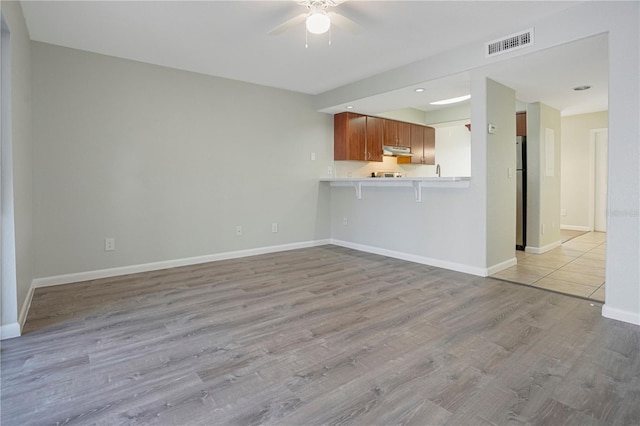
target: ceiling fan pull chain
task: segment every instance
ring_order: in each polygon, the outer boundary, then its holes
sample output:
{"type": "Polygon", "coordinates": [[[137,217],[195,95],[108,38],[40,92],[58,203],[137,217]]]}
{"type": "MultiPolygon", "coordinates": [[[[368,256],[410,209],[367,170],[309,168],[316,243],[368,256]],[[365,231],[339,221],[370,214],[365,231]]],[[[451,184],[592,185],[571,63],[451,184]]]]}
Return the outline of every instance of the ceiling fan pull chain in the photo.
{"type": "Polygon", "coordinates": [[[330,25],[329,30],[329,38],[328,45],[331,46],[332,40],[332,29],[330,25]]]}
{"type": "Polygon", "coordinates": [[[308,30],[305,25],[305,48],[308,48],[308,30]]]}

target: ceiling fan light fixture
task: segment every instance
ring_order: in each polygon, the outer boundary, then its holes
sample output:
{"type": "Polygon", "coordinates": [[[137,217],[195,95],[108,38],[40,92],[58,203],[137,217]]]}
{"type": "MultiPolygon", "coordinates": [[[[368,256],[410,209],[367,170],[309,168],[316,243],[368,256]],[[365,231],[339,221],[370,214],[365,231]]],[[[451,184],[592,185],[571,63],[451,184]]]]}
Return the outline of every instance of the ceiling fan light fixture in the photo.
{"type": "Polygon", "coordinates": [[[328,15],[322,11],[315,11],[310,14],[306,19],[306,27],[309,32],[313,34],[322,34],[328,31],[330,27],[331,23],[330,19],[328,15]]]}

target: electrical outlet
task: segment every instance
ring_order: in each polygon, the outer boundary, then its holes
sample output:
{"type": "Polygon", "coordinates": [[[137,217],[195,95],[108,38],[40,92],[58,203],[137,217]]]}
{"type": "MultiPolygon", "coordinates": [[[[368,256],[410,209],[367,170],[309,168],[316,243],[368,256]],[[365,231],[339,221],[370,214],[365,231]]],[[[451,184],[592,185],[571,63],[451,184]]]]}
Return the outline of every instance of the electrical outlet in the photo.
{"type": "Polygon", "coordinates": [[[343,225],[346,226],[348,225],[348,219],[347,217],[343,217],[343,225]]]}
{"type": "Polygon", "coordinates": [[[111,238],[109,237],[104,239],[104,250],[107,251],[114,251],[115,249],[115,238],[111,238]]]}
{"type": "Polygon", "coordinates": [[[327,174],[329,175],[333,175],[333,166],[328,166],[327,170],[327,174]]]}
{"type": "Polygon", "coordinates": [[[242,227],[243,226],[237,225],[235,230],[236,236],[242,236],[243,232],[242,227]]]}
{"type": "Polygon", "coordinates": [[[316,154],[315,152],[311,152],[311,161],[315,161],[316,159],[316,154]]]}
{"type": "Polygon", "coordinates": [[[272,223],[271,228],[272,233],[277,233],[278,231],[278,223],[274,223],[276,222],[272,223]]]}
{"type": "Polygon", "coordinates": [[[561,209],[561,216],[567,216],[567,210],[565,209],[561,209]]]}
{"type": "Polygon", "coordinates": [[[545,224],[541,224],[541,235],[544,235],[545,233],[545,224]]]}

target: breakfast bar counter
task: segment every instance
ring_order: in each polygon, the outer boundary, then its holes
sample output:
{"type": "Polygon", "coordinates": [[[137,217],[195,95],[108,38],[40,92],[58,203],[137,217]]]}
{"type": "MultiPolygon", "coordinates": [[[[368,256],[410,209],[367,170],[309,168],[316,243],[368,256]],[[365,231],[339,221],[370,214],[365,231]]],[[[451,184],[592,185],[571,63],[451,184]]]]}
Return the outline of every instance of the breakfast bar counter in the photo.
{"type": "Polygon", "coordinates": [[[470,177],[404,177],[390,178],[374,177],[358,178],[348,177],[346,178],[321,178],[320,182],[328,182],[330,186],[339,187],[352,187],[355,189],[356,199],[362,199],[362,187],[413,187],[417,203],[422,201],[422,188],[468,188],[470,185],[470,177]]]}

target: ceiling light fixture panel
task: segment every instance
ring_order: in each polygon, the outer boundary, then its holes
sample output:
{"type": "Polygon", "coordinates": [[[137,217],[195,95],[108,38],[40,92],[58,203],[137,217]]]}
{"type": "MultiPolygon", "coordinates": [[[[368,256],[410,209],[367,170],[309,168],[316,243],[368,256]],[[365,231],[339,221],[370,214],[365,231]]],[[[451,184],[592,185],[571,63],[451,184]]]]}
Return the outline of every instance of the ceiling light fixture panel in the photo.
{"type": "Polygon", "coordinates": [[[429,104],[434,105],[446,105],[465,101],[471,98],[471,94],[443,100],[432,102],[429,104]]]}

